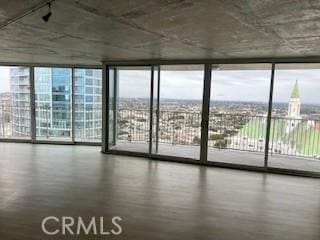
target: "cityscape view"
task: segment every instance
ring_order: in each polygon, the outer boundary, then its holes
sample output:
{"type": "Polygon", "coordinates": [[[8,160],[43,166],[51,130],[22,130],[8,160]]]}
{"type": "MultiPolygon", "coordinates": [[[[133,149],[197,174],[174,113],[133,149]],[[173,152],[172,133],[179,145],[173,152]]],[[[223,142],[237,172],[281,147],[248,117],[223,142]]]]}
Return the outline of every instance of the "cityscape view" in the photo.
{"type": "MultiPolygon", "coordinates": [[[[52,68],[36,67],[34,85],[35,93],[36,133],[37,139],[54,139],[71,140],[72,134],[72,118],[74,117],[74,128],[75,139],[87,141],[101,141],[102,114],[101,109],[102,99],[102,75],[101,70],[89,69],[74,69],[74,81],[72,81],[72,68],[52,68]]],[[[218,84],[212,90],[210,105],[208,140],[208,147],[212,148],[259,152],[263,153],[265,149],[268,111],[267,94],[258,101],[252,101],[248,95],[240,100],[233,93],[231,100],[223,96],[218,84]]],[[[304,157],[315,159],[320,159],[320,106],[318,102],[302,101],[300,83],[304,84],[304,80],[291,79],[285,89],[287,93],[286,102],[281,91],[281,97],[277,99],[277,88],[275,88],[275,100],[272,106],[272,113],[269,146],[269,153],[274,154],[304,157]]],[[[163,86],[158,106],[153,105],[153,135],[152,140],[162,144],[199,146],[201,138],[202,84],[199,80],[192,93],[183,97],[169,98],[175,94],[179,95],[180,87],[170,86],[179,90],[170,92],[163,86]]],[[[6,67],[8,77],[1,90],[0,97],[0,134],[2,138],[30,138],[31,133],[30,124],[30,84],[28,67],[6,67]]],[[[126,80],[122,80],[117,101],[116,122],[116,141],[137,142],[149,142],[150,122],[150,99],[146,97],[149,90],[143,87],[139,89],[138,80],[135,81],[135,87],[131,86],[126,80]]],[[[169,79],[177,79],[177,75],[164,74],[162,78],[164,86],[170,85],[169,79]]],[[[138,79],[148,79],[149,75],[138,72],[138,79]]],[[[195,71],[195,77],[190,79],[202,79],[202,75],[195,71]]],[[[268,93],[268,86],[263,86],[262,90],[268,93]]]]}
{"type": "MultiPolygon", "coordinates": [[[[255,70],[219,71],[213,70],[213,85],[211,91],[208,137],[208,147],[214,149],[225,149],[264,153],[266,142],[269,84],[270,75],[268,71],[255,70]],[[228,88],[223,86],[228,84],[228,88]]],[[[278,70],[275,81],[274,96],[272,107],[269,147],[269,155],[275,155],[292,156],[320,160],[320,104],[318,96],[314,90],[320,87],[316,80],[318,70],[278,70]]],[[[184,75],[182,80],[177,77],[181,72],[176,71],[175,73],[169,72],[162,74],[160,89],[159,112],[157,117],[158,108],[154,103],[158,100],[153,101],[153,130],[152,138],[153,142],[158,141],[159,146],[200,146],[201,135],[202,89],[202,76],[195,72],[188,72],[188,79],[184,75]],[[182,91],[185,87],[190,89],[189,78],[194,85],[191,93],[182,91]],[[175,83],[169,81],[169,77],[175,80],[175,83]],[[192,99],[188,99],[188,95],[192,95],[192,99]],[[199,85],[194,84],[198,80],[199,85]]],[[[144,78],[139,72],[139,78],[135,78],[135,73],[131,73],[132,85],[126,72],[121,74],[123,78],[119,77],[119,96],[117,100],[117,138],[118,144],[127,142],[134,143],[149,143],[150,124],[150,100],[147,96],[150,89],[146,88],[142,91],[141,84],[138,79],[144,78]],[[133,89],[137,89],[140,94],[135,94],[133,89]]]]}
{"type": "MultiPolygon", "coordinates": [[[[267,114],[267,108],[263,103],[245,102],[232,102],[216,101],[211,108],[208,143],[208,147],[227,148],[241,150],[264,152],[266,132],[267,114]]],[[[297,88],[295,86],[289,103],[275,103],[273,107],[273,114],[270,133],[271,137],[269,151],[272,153],[309,157],[320,159],[320,105],[304,104],[300,112],[300,104],[298,95],[294,95],[297,88]]],[[[201,101],[191,100],[180,100],[168,99],[162,102],[162,108],[159,114],[159,143],[179,144],[188,145],[200,145],[201,129],[201,101]]],[[[120,99],[118,114],[118,140],[149,142],[149,99],[120,99]],[[136,111],[133,106],[137,107],[136,111]]]]}

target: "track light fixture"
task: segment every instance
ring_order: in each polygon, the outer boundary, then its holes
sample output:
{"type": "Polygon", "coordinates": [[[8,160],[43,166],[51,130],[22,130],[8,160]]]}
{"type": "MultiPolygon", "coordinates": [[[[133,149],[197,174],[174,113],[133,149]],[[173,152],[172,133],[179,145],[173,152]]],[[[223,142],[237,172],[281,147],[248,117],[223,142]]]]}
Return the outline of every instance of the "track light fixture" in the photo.
{"type": "Polygon", "coordinates": [[[28,9],[24,12],[9,19],[5,22],[1,24],[0,25],[0,30],[1,30],[6,27],[32,14],[44,7],[48,5],[49,7],[49,12],[44,16],[41,18],[46,22],[48,22],[52,14],[51,11],[51,3],[55,1],[56,0],[47,0],[45,3],[41,2],[28,9]]]}
{"type": "Polygon", "coordinates": [[[52,14],[51,9],[51,2],[48,3],[49,12],[45,15],[42,17],[43,21],[48,22],[52,14]]]}

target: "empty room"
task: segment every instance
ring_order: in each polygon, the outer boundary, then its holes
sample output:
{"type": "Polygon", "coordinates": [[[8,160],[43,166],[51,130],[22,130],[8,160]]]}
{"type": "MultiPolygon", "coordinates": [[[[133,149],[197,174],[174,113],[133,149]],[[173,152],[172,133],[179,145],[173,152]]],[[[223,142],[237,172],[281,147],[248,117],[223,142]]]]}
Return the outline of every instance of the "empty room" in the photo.
{"type": "Polygon", "coordinates": [[[320,1],[276,0],[126,0],[11,0],[0,2],[0,240],[152,239],[156,240],[179,239],[220,240],[320,240],[320,1]]]}

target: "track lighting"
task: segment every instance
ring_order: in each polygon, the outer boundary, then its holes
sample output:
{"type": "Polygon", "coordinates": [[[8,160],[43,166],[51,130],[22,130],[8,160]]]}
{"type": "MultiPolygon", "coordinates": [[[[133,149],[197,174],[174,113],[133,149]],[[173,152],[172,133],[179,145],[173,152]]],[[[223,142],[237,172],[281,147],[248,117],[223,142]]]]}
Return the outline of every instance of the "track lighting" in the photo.
{"type": "Polygon", "coordinates": [[[44,3],[45,2],[41,2],[28,9],[24,12],[18,15],[14,16],[5,22],[1,24],[0,25],[0,30],[1,30],[6,27],[32,14],[39,10],[48,5],[49,7],[49,12],[45,15],[42,17],[43,21],[48,22],[52,14],[51,11],[51,3],[55,1],[56,0],[48,0],[44,3]]]}
{"type": "Polygon", "coordinates": [[[51,9],[51,4],[49,1],[48,5],[49,9],[49,12],[45,15],[42,17],[43,21],[48,22],[52,14],[51,9]]]}

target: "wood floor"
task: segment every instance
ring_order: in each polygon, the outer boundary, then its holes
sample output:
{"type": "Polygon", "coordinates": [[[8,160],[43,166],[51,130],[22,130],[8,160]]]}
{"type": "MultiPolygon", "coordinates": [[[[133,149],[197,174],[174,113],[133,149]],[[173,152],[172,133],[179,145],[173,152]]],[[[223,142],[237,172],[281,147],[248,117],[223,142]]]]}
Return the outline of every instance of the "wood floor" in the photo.
{"type": "MultiPolygon", "coordinates": [[[[104,155],[100,153],[100,147],[21,144],[13,143],[0,143],[0,240],[87,239],[178,239],[255,240],[265,239],[320,240],[320,180],[316,179],[273,174],[268,174],[169,162],[164,162],[132,157],[104,155]],[[48,216],[55,216],[59,218],[66,216],[82,217],[86,219],[103,216],[109,220],[113,216],[120,216],[123,232],[121,236],[65,235],[46,236],[41,229],[41,221],[48,216]]],[[[49,228],[57,228],[61,225],[52,223],[49,228]]]]}

